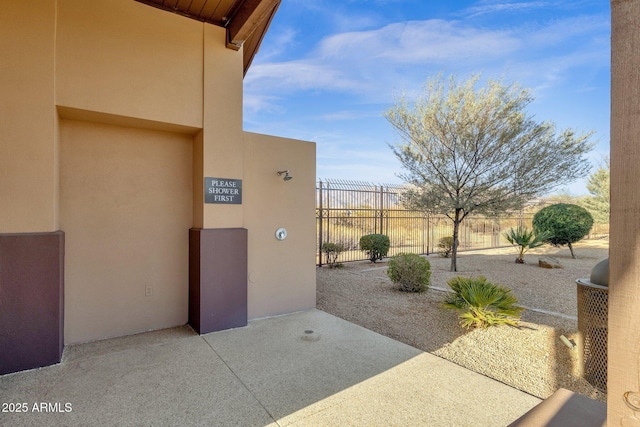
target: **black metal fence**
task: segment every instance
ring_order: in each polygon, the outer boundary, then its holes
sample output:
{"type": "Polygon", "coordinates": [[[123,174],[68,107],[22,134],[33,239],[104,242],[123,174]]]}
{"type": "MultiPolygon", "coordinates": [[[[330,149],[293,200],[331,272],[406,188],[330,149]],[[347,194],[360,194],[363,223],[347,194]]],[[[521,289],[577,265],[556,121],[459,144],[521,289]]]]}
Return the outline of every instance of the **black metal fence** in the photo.
{"type": "MultiPolygon", "coordinates": [[[[440,238],[453,235],[453,225],[450,219],[442,215],[430,215],[423,212],[404,209],[399,201],[403,187],[399,185],[374,184],[360,181],[332,180],[318,180],[316,190],[317,258],[317,264],[321,265],[326,262],[321,251],[322,244],[326,242],[343,244],[344,249],[337,261],[342,262],[368,259],[365,254],[359,250],[359,240],[361,236],[373,233],[386,234],[390,239],[391,245],[388,255],[392,256],[401,252],[408,252],[420,254],[429,254],[438,250],[437,245],[440,238]]],[[[490,218],[477,216],[465,218],[459,229],[459,251],[492,248],[509,245],[502,233],[512,227],[521,225],[532,229],[533,213],[519,213],[498,218],[490,218]]],[[[594,229],[591,233],[596,233],[600,230],[594,229]]]]}

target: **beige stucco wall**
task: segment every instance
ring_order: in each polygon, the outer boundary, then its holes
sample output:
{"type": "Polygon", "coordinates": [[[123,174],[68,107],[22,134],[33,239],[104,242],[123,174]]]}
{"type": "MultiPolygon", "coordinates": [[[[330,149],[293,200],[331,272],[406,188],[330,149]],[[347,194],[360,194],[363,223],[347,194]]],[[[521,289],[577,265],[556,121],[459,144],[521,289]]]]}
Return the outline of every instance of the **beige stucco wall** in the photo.
{"type": "Polygon", "coordinates": [[[54,101],[54,68],[55,2],[49,1],[3,2],[0,18],[0,68],[2,72],[0,79],[0,233],[21,232],[44,232],[57,230],[57,176],[55,159],[57,154],[56,117],[54,101]]]}
{"type": "Polygon", "coordinates": [[[202,127],[203,79],[203,23],[177,16],[131,0],[58,0],[57,12],[56,53],[56,105],[196,127],[202,127]]]}
{"type": "Polygon", "coordinates": [[[76,343],[183,324],[187,321],[188,275],[188,228],[246,227],[249,235],[249,318],[255,318],[315,307],[314,214],[315,146],[309,143],[242,132],[242,52],[225,48],[225,30],[129,0],[42,0],[30,2],[8,2],[0,16],[0,26],[3,76],[0,81],[0,233],[59,230],[66,232],[65,277],[65,342],[76,343]],[[243,205],[204,204],[204,177],[243,179],[243,205]],[[282,225],[290,231],[284,243],[275,240],[274,230],[282,225]],[[289,168],[295,179],[285,182],[274,173],[281,168],[289,168]],[[153,295],[145,296],[146,286],[153,286],[153,295]]]}
{"type": "Polygon", "coordinates": [[[316,302],[315,265],[315,143],[266,136],[247,132],[245,136],[245,172],[243,201],[245,210],[245,226],[249,231],[249,259],[248,308],[249,318],[256,318],[313,308],[316,302]],[[284,241],[278,241],[275,237],[275,231],[280,227],[286,228],[288,235],[284,241]],[[285,182],[276,172],[288,169],[293,179],[285,182]]]}
{"type": "Polygon", "coordinates": [[[66,247],[65,302],[65,342],[72,343],[123,335],[187,323],[188,309],[188,231],[192,223],[192,136],[84,122],[62,120],[61,126],[61,227],[65,234],[66,247]],[[153,295],[145,296],[146,286],[152,286],[153,295]]]}

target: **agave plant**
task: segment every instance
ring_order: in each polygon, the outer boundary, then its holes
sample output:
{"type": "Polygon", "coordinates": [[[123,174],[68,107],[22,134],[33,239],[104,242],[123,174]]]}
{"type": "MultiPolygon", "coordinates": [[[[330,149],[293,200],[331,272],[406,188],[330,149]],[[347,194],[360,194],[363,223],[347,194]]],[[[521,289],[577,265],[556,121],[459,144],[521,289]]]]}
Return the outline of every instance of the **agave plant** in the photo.
{"type": "Polygon", "coordinates": [[[460,325],[465,328],[483,328],[502,324],[517,325],[522,307],[517,306],[517,298],[511,294],[511,290],[488,282],[485,277],[467,278],[458,276],[449,280],[447,283],[454,292],[445,297],[444,307],[459,310],[460,325]]]}
{"type": "Polygon", "coordinates": [[[547,238],[546,234],[541,234],[535,235],[533,230],[529,230],[525,227],[519,226],[515,228],[511,228],[508,232],[503,233],[504,236],[510,244],[518,247],[518,256],[515,261],[517,263],[524,264],[524,254],[530,249],[536,248],[544,244],[544,240],[547,238]]]}

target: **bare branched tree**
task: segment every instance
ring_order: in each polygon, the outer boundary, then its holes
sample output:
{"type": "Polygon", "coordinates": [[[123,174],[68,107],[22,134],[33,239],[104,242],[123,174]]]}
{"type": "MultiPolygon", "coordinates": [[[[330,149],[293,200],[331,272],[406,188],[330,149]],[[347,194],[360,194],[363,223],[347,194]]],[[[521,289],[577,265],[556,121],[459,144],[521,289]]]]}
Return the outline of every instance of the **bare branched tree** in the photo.
{"type": "Polygon", "coordinates": [[[488,80],[485,87],[475,88],[481,76],[476,75],[459,84],[453,76],[446,80],[441,75],[427,82],[421,95],[412,101],[405,95],[400,97],[384,115],[400,136],[402,141],[390,146],[406,171],[399,176],[415,188],[405,193],[405,203],[411,207],[448,216],[453,222],[453,241],[451,271],[457,271],[458,229],[465,217],[472,213],[494,215],[522,208],[525,202],[586,175],[591,167],[584,156],[592,147],[591,132],[579,134],[569,128],[557,135],[553,122],[537,122],[524,110],[533,99],[529,92],[516,84],[506,85],[499,81],[488,80]]]}

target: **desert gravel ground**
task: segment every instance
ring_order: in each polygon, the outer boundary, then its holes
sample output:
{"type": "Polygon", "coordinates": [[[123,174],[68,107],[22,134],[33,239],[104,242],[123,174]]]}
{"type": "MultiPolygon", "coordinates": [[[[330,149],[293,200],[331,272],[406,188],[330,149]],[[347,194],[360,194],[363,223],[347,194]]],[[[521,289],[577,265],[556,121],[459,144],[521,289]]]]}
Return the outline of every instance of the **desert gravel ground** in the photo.
{"type": "Polygon", "coordinates": [[[389,337],[434,354],[538,397],[545,398],[561,387],[565,388],[601,401],[606,401],[606,396],[580,377],[578,369],[578,347],[571,349],[562,343],[560,335],[578,342],[577,324],[576,279],[589,277],[594,264],[608,256],[608,239],[580,241],[574,248],[577,258],[572,260],[568,248],[543,247],[526,253],[524,265],[515,263],[515,248],[506,248],[458,253],[458,272],[449,272],[450,260],[434,254],[428,256],[432,272],[430,290],[421,294],[399,292],[386,276],[386,260],[373,264],[367,261],[346,263],[340,269],[330,269],[325,266],[317,268],[317,308],[389,337]],[[458,275],[465,276],[484,276],[494,283],[509,287],[524,308],[519,327],[504,326],[466,331],[459,326],[457,312],[441,307],[447,289],[447,280],[458,275]],[[559,260],[563,269],[545,269],[537,266],[539,255],[550,255],[559,260]]]}

